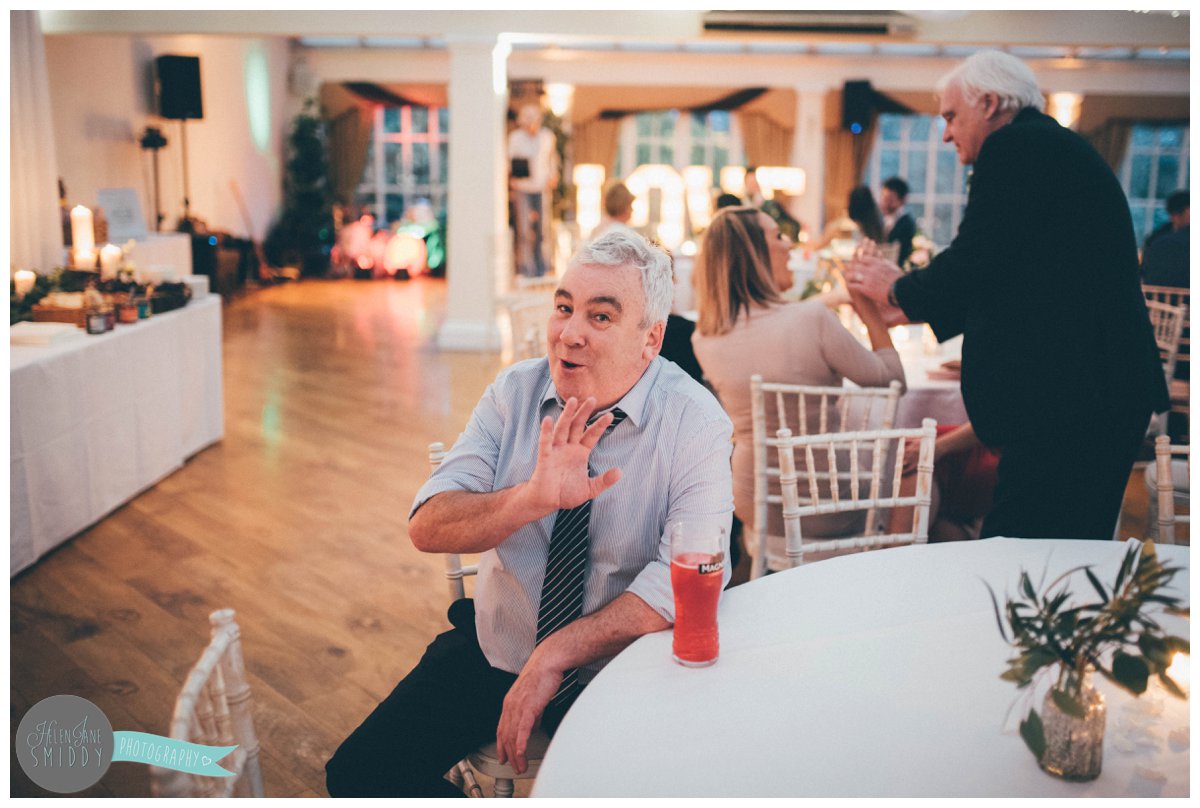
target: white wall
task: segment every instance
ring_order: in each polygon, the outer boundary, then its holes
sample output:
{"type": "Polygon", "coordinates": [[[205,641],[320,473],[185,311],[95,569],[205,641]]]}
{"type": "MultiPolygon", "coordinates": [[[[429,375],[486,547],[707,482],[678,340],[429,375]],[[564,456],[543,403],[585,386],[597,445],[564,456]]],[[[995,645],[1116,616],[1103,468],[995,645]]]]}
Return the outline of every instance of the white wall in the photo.
{"type": "Polygon", "coordinates": [[[282,194],[283,146],[288,121],[295,110],[295,100],[287,97],[288,47],[286,39],[182,36],[149,37],[65,35],[45,37],[59,174],[66,185],[70,204],[95,205],[97,189],[108,187],[133,187],[138,191],[148,228],[153,229],[154,210],[152,160],[137,144],[146,125],[160,127],[169,144],[159,152],[161,208],[166,217],[163,229],[172,229],[183,212],[183,169],[179,121],[162,120],[155,114],[151,80],[153,58],[163,53],[200,56],[204,119],[186,122],[191,213],[214,229],[261,239],[278,211],[282,194]],[[269,101],[263,143],[255,143],[247,101],[247,66],[257,62],[266,66],[263,84],[269,101]],[[236,180],[250,217],[247,224],[231,187],[236,180]]]}

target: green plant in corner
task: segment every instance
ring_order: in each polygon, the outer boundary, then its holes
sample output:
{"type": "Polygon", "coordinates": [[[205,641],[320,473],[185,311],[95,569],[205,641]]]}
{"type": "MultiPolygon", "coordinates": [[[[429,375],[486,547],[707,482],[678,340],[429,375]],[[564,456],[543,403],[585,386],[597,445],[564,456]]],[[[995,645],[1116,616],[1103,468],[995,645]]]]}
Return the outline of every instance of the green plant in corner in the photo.
{"type": "MultiPolygon", "coordinates": [[[[1156,676],[1164,688],[1176,697],[1187,697],[1166,672],[1176,652],[1191,654],[1188,639],[1170,635],[1154,618],[1158,612],[1188,616],[1190,611],[1181,598],[1162,592],[1180,570],[1159,561],[1152,541],[1129,547],[1110,590],[1098,579],[1089,566],[1073,568],[1037,592],[1027,572],[1021,571],[1018,596],[1007,598],[1002,611],[994,591],[988,585],[1002,638],[1018,651],[1001,677],[1025,689],[1044,671],[1059,670],[1049,695],[1060,711],[1082,719],[1087,711],[1082,696],[1089,672],[1093,670],[1136,697],[1146,691],[1150,679],[1156,676]],[[1067,586],[1067,580],[1081,569],[1099,600],[1080,605],[1067,586]]],[[[1020,735],[1040,762],[1046,747],[1042,721],[1033,709],[1020,725],[1020,735]]]]}

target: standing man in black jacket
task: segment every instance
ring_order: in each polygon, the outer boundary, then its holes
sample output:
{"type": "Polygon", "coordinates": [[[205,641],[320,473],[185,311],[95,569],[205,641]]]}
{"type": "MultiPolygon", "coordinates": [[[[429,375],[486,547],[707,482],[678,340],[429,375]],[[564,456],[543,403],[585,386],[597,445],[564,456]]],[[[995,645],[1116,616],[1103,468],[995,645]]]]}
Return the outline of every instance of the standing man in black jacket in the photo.
{"type": "Polygon", "coordinates": [[[911,214],[905,210],[906,200],[909,190],[908,182],[899,177],[891,177],[884,182],[880,194],[880,209],[884,219],[885,241],[899,244],[898,264],[903,267],[913,250],[913,239],[916,234],[916,224],[911,214]]]}
{"type": "Polygon", "coordinates": [[[974,165],[966,209],[956,239],[927,268],[901,276],[898,266],[866,254],[848,268],[848,285],[881,304],[891,304],[896,319],[928,322],[941,341],[963,333],[962,389],[968,414],[980,440],[1001,453],[994,509],[984,522],[983,536],[1111,539],[1128,477],[1152,413],[1167,409],[1165,380],[1139,285],[1137,249],[1126,198],[1111,170],[1083,139],[1041,112],[1044,101],[1031,71],[1019,59],[997,51],[982,51],[965,61],[938,83],[945,142],[953,142],[962,163],[974,165]]]}

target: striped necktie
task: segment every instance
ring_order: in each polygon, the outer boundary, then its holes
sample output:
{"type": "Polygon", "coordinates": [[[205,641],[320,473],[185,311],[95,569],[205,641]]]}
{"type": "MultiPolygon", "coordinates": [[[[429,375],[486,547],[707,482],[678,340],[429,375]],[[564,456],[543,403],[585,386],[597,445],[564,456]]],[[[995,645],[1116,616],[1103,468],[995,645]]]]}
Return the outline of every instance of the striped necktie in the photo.
{"type": "MultiPolygon", "coordinates": [[[[588,556],[588,533],[592,501],[588,499],[577,507],[558,510],[550,541],[549,550],[539,609],[536,639],[537,644],[563,626],[579,617],[582,611],[583,588],[588,556]]],[[[550,703],[559,705],[578,689],[577,669],[570,669],[564,673],[563,683],[550,703]]],[[[614,420],[604,433],[609,434],[627,415],[619,409],[613,409],[614,420]]]]}

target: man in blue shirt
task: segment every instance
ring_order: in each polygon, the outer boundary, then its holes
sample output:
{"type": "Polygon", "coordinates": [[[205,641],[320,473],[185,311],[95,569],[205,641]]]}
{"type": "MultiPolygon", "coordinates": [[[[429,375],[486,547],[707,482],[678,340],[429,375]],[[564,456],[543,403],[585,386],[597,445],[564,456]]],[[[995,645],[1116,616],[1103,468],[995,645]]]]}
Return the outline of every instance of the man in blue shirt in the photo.
{"type": "Polygon", "coordinates": [[[467,753],[495,738],[500,759],[523,772],[529,735],[539,723],[551,732],[576,696],[565,688],[573,680],[584,686],[605,662],[641,635],[671,627],[675,614],[670,582],[669,523],[680,519],[709,518],[728,530],[732,512],[731,423],[712,394],[658,354],[673,290],[670,257],[637,234],[619,227],[583,247],[560,282],[547,332],[548,357],[520,362],[502,372],[484,394],[462,436],[414,500],[409,526],[414,547],[427,552],[482,553],[474,603],[460,601],[450,608],[454,628],[435,639],[418,665],[352,734],[326,766],[330,795],[449,795],[456,792],[441,776],[467,753]],[[591,500],[580,616],[539,639],[542,630],[556,524],[568,512],[591,500]]]}

